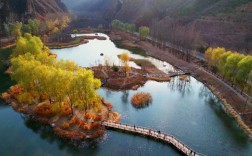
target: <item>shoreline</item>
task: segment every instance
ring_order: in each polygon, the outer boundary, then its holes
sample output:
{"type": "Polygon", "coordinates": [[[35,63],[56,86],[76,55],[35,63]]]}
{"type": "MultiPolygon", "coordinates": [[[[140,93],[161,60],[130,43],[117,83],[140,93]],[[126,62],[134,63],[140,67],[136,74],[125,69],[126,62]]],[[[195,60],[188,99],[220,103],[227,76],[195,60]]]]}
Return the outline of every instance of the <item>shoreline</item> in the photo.
{"type": "Polygon", "coordinates": [[[106,40],[106,37],[98,36],[80,36],[82,37],[77,37],[73,38],[73,40],[69,42],[66,43],[62,42],[57,42],[48,44],[47,42],[46,46],[47,46],[51,49],[62,49],[76,47],[80,45],[89,43],[89,40],[95,40],[93,39],[102,40],[106,40]],[[73,43],[77,40],[79,39],[81,40],[77,43],[73,43]]]}
{"type": "MultiPolygon", "coordinates": [[[[0,97],[4,101],[9,105],[17,112],[26,116],[27,118],[44,125],[50,126],[55,134],[60,138],[75,141],[91,139],[95,139],[103,136],[105,132],[105,127],[101,123],[104,121],[116,123],[120,121],[120,114],[116,112],[113,112],[111,108],[113,107],[111,103],[104,100],[101,101],[102,109],[100,112],[94,112],[91,110],[85,111],[81,111],[77,109],[73,108],[73,115],[71,114],[54,113],[50,115],[41,115],[35,110],[39,107],[43,105],[49,104],[47,99],[43,102],[36,104],[22,104],[17,101],[12,92],[4,92],[0,97]]],[[[60,106],[63,108],[65,105],[60,106]]]]}
{"type": "MultiPolygon", "coordinates": [[[[193,77],[207,86],[216,97],[221,101],[222,105],[227,114],[231,116],[245,133],[247,134],[251,141],[252,141],[252,130],[248,123],[250,121],[244,121],[239,113],[243,111],[241,107],[241,104],[246,105],[246,100],[245,102],[242,98],[238,97],[234,91],[228,88],[214,76],[202,70],[195,66],[194,62],[190,63],[186,62],[170,53],[169,48],[165,48],[169,51],[158,48],[154,46],[150,43],[146,41],[141,41],[137,44],[146,51],[147,56],[150,56],[158,59],[162,61],[166,61],[167,62],[176,68],[177,68],[183,71],[187,70],[191,71],[193,77]],[[213,86],[218,89],[213,90],[210,86],[213,86]]],[[[132,38],[138,38],[132,34],[131,34],[124,32],[118,31],[114,31],[108,36],[120,36],[126,40],[130,40],[132,38]]]]}
{"type": "Polygon", "coordinates": [[[149,68],[144,66],[142,67],[146,69],[138,69],[131,67],[131,69],[129,73],[128,71],[128,76],[125,76],[125,74],[124,70],[120,69],[120,70],[116,72],[111,69],[112,67],[107,68],[109,67],[103,66],[97,66],[89,68],[94,72],[94,76],[101,81],[103,85],[102,86],[107,89],[116,91],[131,90],[136,90],[142,86],[148,81],[150,80],[158,82],[167,82],[171,81],[172,77],[177,75],[178,76],[187,75],[186,73],[182,73],[178,74],[174,73],[169,75],[164,73],[158,69],[156,68],[149,68]]]}
{"type": "Polygon", "coordinates": [[[82,42],[71,44],[73,43],[68,43],[65,45],[56,45],[58,44],[52,45],[45,45],[47,46],[51,49],[60,49],[69,48],[76,47],[83,44],[86,44],[90,41],[85,40],[81,41],[82,42]]]}

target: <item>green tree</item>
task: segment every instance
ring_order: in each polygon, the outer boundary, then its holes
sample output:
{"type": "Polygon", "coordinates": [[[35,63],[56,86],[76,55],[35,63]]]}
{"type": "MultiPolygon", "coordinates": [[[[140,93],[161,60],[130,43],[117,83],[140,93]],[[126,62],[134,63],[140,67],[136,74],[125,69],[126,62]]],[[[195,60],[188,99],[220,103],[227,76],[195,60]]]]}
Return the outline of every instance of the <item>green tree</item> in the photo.
{"type": "Polygon", "coordinates": [[[132,34],[133,33],[136,31],[136,27],[135,24],[130,24],[129,26],[129,30],[132,34]]]}
{"type": "Polygon", "coordinates": [[[238,64],[240,61],[241,60],[245,57],[243,54],[235,53],[233,53],[227,57],[227,59],[226,63],[224,67],[225,68],[223,69],[227,71],[227,75],[230,80],[231,80],[232,84],[236,82],[236,78],[235,76],[238,70],[238,64]]]}
{"type": "Polygon", "coordinates": [[[36,37],[26,33],[24,37],[19,37],[17,41],[17,46],[13,55],[11,59],[11,69],[13,70],[12,79],[22,86],[24,90],[34,96],[34,100],[35,99],[40,101],[45,99],[41,97],[46,97],[50,102],[54,101],[54,102],[59,104],[59,107],[61,107],[62,103],[68,103],[72,110],[73,115],[73,106],[76,106],[80,109],[87,110],[95,107],[101,103],[101,97],[95,91],[100,88],[101,84],[100,80],[94,78],[94,75],[92,71],[81,68],[78,65],[71,61],[63,61],[65,60],[56,61],[54,57],[48,56],[47,51],[44,51],[43,44],[40,39],[36,37]],[[33,44],[31,49],[30,44],[33,44]]]}
{"type": "Polygon", "coordinates": [[[226,50],[224,49],[226,48],[218,48],[220,47],[213,49],[211,57],[211,62],[212,66],[218,67],[217,66],[218,62],[222,54],[224,54],[226,50]]]}
{"type": "Polygon", "coordinates": [[[239,61],[238,66],[238,70],[236,74],[236,79],[238,83],[239,83],[242,89],[241,90],[241,94],[247,85],[248,77],[249,79],[249,74],[252,69],[252,56],[247,56],[245,57],[239,61]]]}
{"type": "Polygon", "coordinates": [[[31,33],[32,31],[30,25],[26,24],[25,23],[22,27],[22,32],[25,33],[31,33]]]}
{"type": "Polygon", "coordinates": [[[143,26],[139,28],[139,33],[141,38],[143,39],[147,37],[147,35],[148,37],[150,33],[150,29],[147,27],[143,26]]]}
{"type": "Polygon", "coordinates": [[[11,34],[11,32],[10,25],[5,23],[3,25],[3,29],[4,33],[6,36],[10,36],[11,34]]]}
{"type": "Polygon", "coordinates": [[[16,36],[17,39],[19,37],[22,36],[21,29],[23,24],[21,23],[23,22],[19,22],[17,21],[11,24],[11,33],[16,36]]]}
{"type": "Polygon", "coordinates": [[[251,95],[252,82],[252,69],[249,74],[248,81],[248,90],[251,95]]]}
{"type": "Polygon", "coordinates": [[[205,53],[205,57],[208,64],[208,68],[209,70],[212,64],[212,58],[213,48],[209,47],[206,51],[205,53]]]}
{"type": "Polygon", "coordinates": [[[228,55],[229,57],[232,53],[233,52],[229,51],[224,53],[219,57],[218,63],[217,67],[218,65],[218,70],[222,75],[224,79],[225,77],[227,73],[227,72],[224,67],[225,67],[227,61],[228,55]]]}
{"type": "Polygon", "coordinates": [[[29,28],[30,26],[31,32],[34,36],[35,35],[39,34],[40,24],[41,24],[39,20],[35,19],[29,19],[28,22],[29,28]]]}
{"type": "Polygon", "coordinates": [[[16,47],[12,55],[12,56],[16,57],[14,56],[22,55],[26,53],[31,53],[35,55],[36,55],[46,50],[44,49],[48,49],[47,48],[40,39],[39,37],[33,36],[31,34],[27,33],[23,36],[25,37],[20,36],[17,40],[16,43],[16,47]]]}

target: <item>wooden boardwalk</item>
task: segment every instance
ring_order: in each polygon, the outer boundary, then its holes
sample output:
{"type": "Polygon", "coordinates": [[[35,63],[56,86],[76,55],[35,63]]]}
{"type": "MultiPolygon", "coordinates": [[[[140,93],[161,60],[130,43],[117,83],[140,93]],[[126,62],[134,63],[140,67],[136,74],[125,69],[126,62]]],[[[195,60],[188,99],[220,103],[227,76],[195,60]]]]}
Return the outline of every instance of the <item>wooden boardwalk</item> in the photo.
{"type": "Polygon", "coordinates": [[[174,72],[166,74],[165,73],[163,74],[146,74],[143,76],[150,77],[160,77],[161,78],[172,77],[184,75],[190,75],[190,72],[184,72],[180,71],[178,72],[174,72]]]}
{"type": "Polygon", "coordinates": [[[162,133],[159,131],[155,131],[151,129],[135,126],[124,124],[117,123],[105,122],[103,120],[102,125],[108,128],[120,129],[121,130],[138,134],[148,136],[152,138],[160,140],[173,145],[175,148],[185,155],[190,156],[198,156],[201,155],[197,153],[184,144],[180,141],[174,137],[173,136],[162,133]]]}

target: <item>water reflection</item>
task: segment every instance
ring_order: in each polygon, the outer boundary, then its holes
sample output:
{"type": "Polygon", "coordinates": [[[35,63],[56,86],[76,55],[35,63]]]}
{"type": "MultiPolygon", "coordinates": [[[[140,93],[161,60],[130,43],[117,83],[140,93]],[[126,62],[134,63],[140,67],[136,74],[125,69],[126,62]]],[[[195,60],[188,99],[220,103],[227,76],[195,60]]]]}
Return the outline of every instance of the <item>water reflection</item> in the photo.
{"type": "Polygon", "coordinates": [[[108,98],[112,96],[113,94],[114,93],[110,90],[106,90],[106,98],[108,98]]]}
{"type": "Polygon", "coordinates": [[[44,125],[32,120],[31,119],[27,117],[22,115],[22,118],[24,122],[24,124],[27,128],[31,129],[34,133],[39,134],[39,135],[41,139],[46,141],[50,144],[52,144],[56,143],[59,149],[68,151],[68,153],[79,153],[85,149],[92,149],[93,152],[98,151],[95,149],[99,148],[99,145],[103,139],[103,137],[96,139],[92,139],[84,141],[72,141],[64,139],[62,139],[55,135],[51,127],[44,125]]]}
{"type": "Polygon", "coordinates": [[[129,91],[123,91],[122,93],[121,100],[122,98],[122,103],[127,104],[128,103],[129,91]]]}
{"type": "Polygon", "coordinates": [[[199,98],[203,98],[207,100],[207,99],[212,98],[214,98],[214,96],[208,88],[207,86],[203,85],[200,87],[199,98]]]}
{"type": "Polygon", "coordinates": [[[169,82],[167,86],[168,86],[168,88],[172,91],[179,91],[177,92],[181,93],[181,97],[184,98],[182,97],[189,96],[191,94],[193,89],[192,88],[191,81],[191,77],[189,76],[187,80],[180,80],[179,77],[172,78],[170,82],[169,82]]]}

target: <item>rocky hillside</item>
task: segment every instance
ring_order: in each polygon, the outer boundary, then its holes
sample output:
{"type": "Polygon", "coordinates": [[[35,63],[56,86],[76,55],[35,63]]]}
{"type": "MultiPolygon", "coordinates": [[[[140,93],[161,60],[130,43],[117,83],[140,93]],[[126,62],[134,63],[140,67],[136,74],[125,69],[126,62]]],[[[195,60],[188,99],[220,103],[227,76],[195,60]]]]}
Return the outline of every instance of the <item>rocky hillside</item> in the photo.
{"type": "Polygon", "coordinates": [[[51,14],[59,15],[59,14],[68,12],[66,6],[60,1],[62,0],[0,0],[0,23],[7,22],[12,22],[17,20],[19,21],[23,21],[29,17],[35,17],[39,19],[43,19],[46,15],[51,14]]]}
{"type": "Polygon", "coordinates": [[[252,47],[252,0],[76,0],[73,6],[70,0],[62,0],[67,4],[71,3],[68,7],[79,15],[99,20],[100,18],[105,19],[108,23],[113,19],[118,19],[123,21],[137,24],[138,26],[145,25],[152,27],[153,23],[168,24],[171,20],[181,26],[189,26],[194,28],[199,31],[201,40],[196,45],[213,46],[223,46],[235,50],[242,50],[245,52],[251,51],[252,47]]]}

